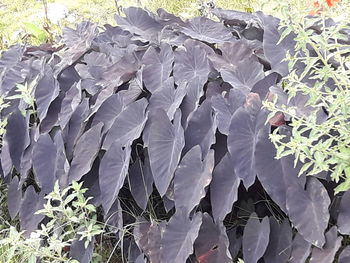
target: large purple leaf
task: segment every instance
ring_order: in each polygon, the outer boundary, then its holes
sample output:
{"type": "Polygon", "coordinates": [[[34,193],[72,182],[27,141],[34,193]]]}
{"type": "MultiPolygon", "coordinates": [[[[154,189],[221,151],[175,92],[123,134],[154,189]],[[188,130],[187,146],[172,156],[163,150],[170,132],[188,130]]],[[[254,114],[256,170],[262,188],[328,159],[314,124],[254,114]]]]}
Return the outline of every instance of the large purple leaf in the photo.
{"type": "Polygon", "coordinates": [[[19,45],[15,45],[17,46],[12,46],[12,48],[8,50],[1,53],[0,64],[0,94],[2,95],[8,92],[14,87],[16,83],[21,83],[25,80],[25,75],[22,71],[23,67],[21,64],[22,56],[23,56],[24,48],[19,45]]]}
{"type": "Polygon", "coordinates": [[[158,32],[162,29],[162,25],[157,22],[153,17],[151,17],[149,13],[144,10],[140,8],[132,7],[124,9],[125,17],[115,16],[116,21],[121,28],[135,34],[145,37],[146,39],[150,39],[158,32]]]}
{"type": "Polygon", "coordinates": [[[213,177],[212,181],[210,185],[210,197],[213,217],[216,222],[224,219],[227,214],[231,211],[234,203],[238,198],[238,188],[240,184],[240,179],[235,175],[234,171],[234,167],[229,153],[226,153],[225,155],[217,165],[214,169],[213,173],[213,177]]]}
{"type": "Polygon", "coordinates": [[[133,35],[129,32],[124,30],[120,27],[118,26],[112,26],[108,24],[105,24],[104,27],[105,27],[105,31],[101,32],[98,36],[94,41],[98,42],[100,44],[104,43],[105,44],[111,44],[111,45],[115,44],[119,47],[122,48],[126,47],[130,44],[132,36],[133,35]]]}
{"type": "Polygon", "coordinates": [[[91,260],[93,256],[93,252],[95,240],[94,238],[89,242],[87,247],[85,249],[85,243],[86,239],[79,240],[81,236],[77,236],[73,241],[70,247],[70,257],[78,261],[79,262],[91,262],[91,260]]]}
{"type": "Polygon", "coordinates": [[[116,199],[120,190],[124,183],[125,178],[128,172],[130,157],[131,149],[130,144],[123,148],[119,141],[115,141],[109,148],[103,157],[100,164],[99,173],[99,182],[101,193],[102,203],[105,213],[109,211],[113,203],[116,199]]]}
{"type": "Polygon", "coordinates": [[[58,117],[61,128],[64,129],[67,124],[68,124],[69,120],[81,101],[81,95],[82,97],[81,90],[81,83],[80,81],[77,83],[73,84],[71,88],[67,91],[65,96],[61,104],[61,109],[58,117]]]}
{"type": "Polygon", "coordinates": [[[228,135],[232,116],[235,111],[239,108],[244,105],[245,97],[243,93],[239,90],[235,89],[231,89],[228,94],[219,94],[212,97],[211,96],[212,106],[216,113],[216,117],[218,125],[218,129],[223,135],[228,135]]]}
{"type": "Polygon", "coordinates": [[[45,73],[39,80],[35,89],[34,96],[35,96],[35,100],[37,107],[37,114],[39,119],[42,120],[46,117],[49,107],[53,100],[58,96],[59,92],[59,85],[57,80],[54,76],[52,71],[51,68],[47,68],[46,70],[45,68],[45,73]]]}
{"type": "Polygon", "coordinates": [[[24,149],[27,131],[27,125],[25,119],[19,111],[14,111],[7,120],[6,132],[3,139],[7,142],[10,156],[13,164],[18,172],[21,170],[20,164],[24,149]]]}
{"type": "Polygon", "coordinates": [[[169,13],[165,10],[162,8],[158,8],[156,12],[157,14],[157,16],[155,18],[157,21],[164,25],[170,25],[174,23],[176,23],[180,25],[184,25],[185,23],[181,18],[176,16],[173,14],[169,13]]]}
{"type": "Polygon", "coordinates": [[[42,120],[38,126],[39,128],[40,133],[48,133],[54,126],[58,126],[59,120],[59,114],[61,110],[61,105],[63,100],[62,96],[58,96],[53,100],[48,109],[46,117],[42,120]]]}
{"type": "Polygon", "coordinates": [[[42,195],[38,195],[35,191],[33,186],[29,186],[26,190],[22,201],[21,207],[19,211],[19,216],[21,228],[21,230],[25,230],[24,235],[25,237],[29,237],[31,232],[37,229],[38,225],[40,222],[44,217],[44,215],[39,214],[35,214],[36,211],[43,208],[43,205],[45,201],[42,195]]]}
{"type": "Polygon", "coordinates": [[[169,44],[173,46],[181,46],[185,40],[189,39],[189,37],[179,32],[175,32],[171,26],[165,26],[161,31],[158,36],[158,39],[162,42],[168,43],[169,44]]]}
{"type": "Polygon", "coordinates": [[[127,242],[126,243],[125,247],[127,247],[127,254],[128,254],[127,258],[127,262],[131,262],[138,263],[136,262],[143,263],[147,263],[146,260],[144,253],[140,250],[135,241],[134,238],[132,239],[127,240],[123,239],[127,242]]]}
{"type": "Polygon", "coordinates": [[[223,70],[234,71],[239,63],[241,63],[245,60],[251,60],[253,56],[253,51],[244,41],[240,40],[229,42],[219,45],[222,55],[214,54],[210,54],[209,57],[210,60],[213,64],[215,69],[219,71],[223,70]]]}
{"type": "Polygon", "coordinates": [[[174,175],[175,170],[180,160],[182,150],[184,146],[184,133],[181,124],[181,115],[180,110],[175,114],[174,125],[171,123],[167,115],[164,111],[159,109],[157,113],[157,117],[151,125],[150,130],[150,134],[148,150],[150,160],[150,164],[155,184],[161,196],[165,194],[174,175]]]}
{"type": "Polygon", "coordinates": [[[212,176],[212,172],[214,167],[214,151],[211,149],[202,162],[202,156],[200,147],[197,145],[192,148],[182,159],[178,167],[175,172],[174,183],[174,191],[175,207],[184,211],[187,216],[192,210],[196,206],[197,206],[202,198],[205,197],[206,193],[205,188],[210,184],[212,176]]]}
{"type": "Polygon", "coordinates": [[[232,42],[226,43],[220,46],[222,52],[222,56],[216,55],[209,55],[210,60],[214,63],[214,68],[220,72],[222,79],[241,91],[246,94],[249,93],[256,83],[265,77],[263,70],[263,66],[253,54],[253,51],[242,41],[236,41],[232,42]]]}
{"type": "Polygon", "coordinates": [[[135,226],[134,227],[133,231],[133,235],[135,242],[140,250],[145,252],[148,240],[147,239],[147,232],[150,230],[151,224],[150,222],[144,220],[144,218],[136,218],[135,226]]]}
{"type": "MultiPolygon", "coordinates": [[[[209,80],[209,81],[206,86],[206,88],[205,95],[207,99],[211,99],[213,97],[217,95],[222,95],[226,97],[228,93],[232,90],[232,86],[229,84],[225,82],[224,83],[221,79],[217,79],[215,80],[209,80]]],[[[245,96],[243,93],[244,97],[243,101],[245,100],[245,96]]]]}
{"type": "Polygon", "coordinates": [[[200,106],[192,115],[189,120],[188,125],[185,132],[185,142],[184,153],[188,152],[192,148],[196,145],[200,145],[202,152],[203,159],[206,156],[210,148],[215,142],[215,136],[217,125],[215,116],[211,106],[211,100],[205,100],[200,106]]]}
{"type": "Polygon", "coordinates": [[[68,177],[69,177],[69,181],[76,181],[80,180],[83,175],[89,172],[96,157],[98,153],[100,148],[100,144],[101,132],[103,125],[103,123],[99,123],[91,128],[82,135],[77,142],[73,153],[73,157],[68,177]]]}
{"type": "Polygon", "coordinates": [[[139,68],[140,62],[133,51],[125,54],[122,58],[117,61],[106,70],[102,72],[101,77],[96,84],[105,87],[117,87],[126,82],[127,82],[133,78],[139,68]]]}
{"type": "Polygon", "coordinates": [[[214,9],[210,11],[221,20],[230,25],[242,26],[246,27],[247,23],[254,22],[258,21],[257,20],[256,16],[250,13],[246,12],[242,12],[234,10],[227,10],[220,8],[214,8],[214,9]]]}
{"type": "Polygon", "coordinates": [[[198,235],[199,231],[202,221],[202,214],[198,213],[193,216],[192,220],[188,218],[186,214],[184,214],[180,211],[177,211],[171,218],[167,224],[162,234],[160,252],[161,250],[161,262],[174,263],[181,262],[185,262],[189,256],[193,251],[193,245],[198,235]]]}
{"type": "Polygon", "coordinates": [[[159,224],[154,224],[151,225],[147,234],[148,243],[146,247],[147,249],[147,254],[150,260],[150,262],[161,263],[161,241],[163,232],[165,228],[165,223],[164,221],[159,224]]]}
{"type": "Polygon", "coordinates": [[[91,100],[90,103],[93,102],[93,106],[92,104],[89,114],[89,118],[90,117],[95,113],[96,113],[103,103],[114,94],[115,90],[114,85],[107,85],[107,87],[101,88],[102,89],[98,91],[91,100]]]}
{"type": "Polygon", "coordinates": [[[255,158],[256,144],[258,141],[259,133],[264,125],[265,119],[265,114],[262,110],[254,109],[255,105],[259,109],[259,101],[257,100],[252,102],[257,104],[239,108],[232,116],[229,131],[227,142],[229,151],[231,155],[236,175],[242,180],[245,187],[248,188],[254,183],[256,175],[255,158]]]}
{"type": "Polygon", "coordinates": [[[200,77],[197,76],[195,79],[193,79],[187,84],[186,89],[186,94],[180,106],[180,108],[182,112],[182,124],[185,129],[187,128],[188,122],[190,118],[194,111],[198,108],[200,100],[204,93],[203,88],[204,82],[201,82],[200,77]]]}
{"type": "Polygon", "coordinates": [[[140,255],[136,258],[135,263],[146,263],[145,258],[144,260],[144,255],[142,254],[140,255]]]}
{"type": "Polygon", "coordinates": [[[350,210],[349,206],[350,198],[350,190],[348,190],[342,196],[339,208],[339,212],[337,220],[338,232],[344,235],[349,235],[350,233],[350,210]]]}
{"type": "Polygon", "coordinates": [[[350,262],[350,246],[346,246],[342,251],[339,256],[339,260],[338,263],[346,263],[350,262]]]}
{"type": "Polygon", "coordinates": [[[260,97],[261,100],[264,100],[269,91],[269,88],[277,83],[280,76],[278,73],[274,72],[272,72],[272,73],[268,75],[261,80],[256,83],[253,87],[251,91],[251,92],[258,93],[260,97]]]}
{"type": "Polygon", "coordinates": [[[142,219],[137,219],[133,233],[136,243],[140,249],[142,251],[146,254],[151,263],[161,263],[160,259],[161,255],[160,248],[161,250],[161,242],[162,234],[164,231],[165,226],[165,222],[163,221],[159,224],[154,221],[153,220],[152,224],[142,219]]]}
{"type": "Polygon", "coordinates": [[[19,179],[16,175],[11,181],[8,187],[7,194],[7,205],[10,216],[12,220],[16,217],[20,209],[22,200],[22,192],[21,187],[19,184],[19,179]]]}
{"type": "Polygon", "coordinates": [[[227,235],[229,240],[229,249],[231,256],[231,258],[235,259],[241,249],[242,243],[242,236],[239,236],[237,233],[237,228],[233,228],[227,231],[227,235]]]}
{"type": "Polygon", "coordinates": [[[129,185],[132,195],[139,206],[145,211],[149,197],[153,190],[153,178],[149,162],[149,158],[146,154],[145,159],[143,164],[140,159],[141,158],[137,158],[135,162],[130,166],[129,173],[129,185]]]}
{"type": "Polygon", "coordinates": [[[340,248],[343,237],[339,236],[338,238],[337,233],[337,228],[338,227],[334,226],[325,234],[326,238],[326,242],[325,244],[322,248],[314,247],[312,250],[312,255],[310,261],[310,263],[330,263],[334,262],[334,258],[339,248],[340,248]]]}
{"type": "Polygon", "coordinates": [[[281,35],[278,27],[279,25],[279,19],[271,16],[265,15],[261,12],[257,12],[257,15],[263,24],[264,29],[263,42],[264,53],[268,61],[270,62],[272,70],[284,76],[288,73],[288,63],[285,61],[283,61],[288,51],[294,50],[295,40],[295,34],[291,33],[279,43],[281,35]]]}
{"type": "Polygon", "coordinates": [[[26,117],[27,124],[25,125],[30,128],[28,128],[27,132],[25,136],[25,142],[23,154],[21,160],[21,168],[20,173],[21,175],[20,180],[20,184],[22,185],[26,179],[29,174],[32,167],[33,148],[35,143],[33,143],[36,139],[39,134],[38,133],[38,129],[35,124],[31,127],[28,126],[30,126],[30,113],[28,113],[26,117]]]}
{"type": "Polygon", "coordinates": [[[152,93],[158,89],[163,87],[164,83],[169,77],[172,71],[172,66],[174,59],[174,55],[171,46],[163,42],[160,46],[160,52],[158,53],[155,48],[151,46],[145,53],[142,59],[142,63],[145,65],[143,69],[143,80],[145,85],[148,90],[152,93]]]}
{"type": "MultiPolygon", "coordinates": [[[[159,118],[157,117],[159,108],[157,108],[150,110],[148,113],[147,121],[146,122],[144,128],[142,132],[142,139],[144,148],[148,148],[150,136],[150,129],[153,123],[154,122],[159,118]]],[[[149,107],[148,108],[149,110],[149,107]]]]}
{"type": "Polygon", "coordinates": [[[57,150],[56,163],[56,172],[55,176],[58,181],[59,179],[59,182],[61,189],[66,188],[68,185],[68,175],[70,167],[70,165],[67,159],[64,142],[61,131],[59,131],[55,134],[54,139],[54,143],[57,150]]]}
{"type": "Polygon", "coordinates": [[[146,108],[148,104],[147,100],[144,98],[142,99],[130,104],[118,115],[106,136],[102,148],[108,150],[112,143],[117,140],[120,144],[124,145],[131,144],[133,140],[137,139],[140,135],[143,129],[146,122],[147,118],[146,108]]]}
{"type": "Polygon", "coordinates": [[[272,217],[270,217],[270,230],[269,243],[264,256],[264,261],[271,263],[287,263],[289,259],[291,251],[292,237],[292,229],[289,224],[289,220],[285,220],[280,224],[272,217]]]}
{"type": "MultiPolygon", "coordinates": [[[[0,155],[1,165],[1,176],[5,177],[11,172],[13,165],[12,159],[10,155],[9,145],[8,141],[4,139],[2,143],[1,151],[0,155]]],[[[5,136],[4,136],[5,138],[7,137],[5,136]]]]}
{"type": "Polygon", "coordinates": [[[90,22],[85,21],[77,25],[76,29],[68,28],[64,28],[63,33],[63,41],[67,47],[72,48],[72,47],[76,47],[77,44],[81,44],[85,41],[91,39],[96,31],[97,26],[93,24],[90,22]]]}
{"type": "Polygon", "coordinates": [[[294,226],[305,239],[314,245],[321,248],[325,242],[324,232],[328,226],[328,222],[330,217],[328,209],[330,204],[330,199],[326,189],[318,179],[312,177],[307,180],[306,191],[297,191],[298,194],[296,194],[295,186],[289,187],[287,191],[287,200],[286,205],[289,217],[294,226]]]}
{"type": "Polygon", "coordinates": [[[97,207],[101,205],[101,193],[99,183],[99,173],[100,159],[101,158],[97,157],[94,162],[91,169],[87,174],[83,176],[81,180],[83,183],[83,187],[88,189],[85,195],[91,197],[90,203],[97,207]]]}
{"type": "Polygon", "coordinates": [[[234,70],[230,70],[225,68],[220,69],[220,73],[224,81],[225,81],[232,85],[233,87],[238,89],[245,93],[249,93],[257,82],[261,80],[265,77],[262,64],[256,59],[249,60],[245,60],[237,64],[234,70]]]}
{"type": "Polygon", "coordinates": [[[202,224],[200,228],[198,236],[194,244],[195,254],[198,261],[202,263],[208,262],[213,262],[228,263],[232,261],[228,247],[229,247],[229,240],[227,236],[225,227],[224,227],[223,223],[219,223],[215,224],[213,220],[209,214],[203,213],[202,224]]]}
{"type": "Polygon", "coordinates": [[[180,32],[193,38],[204,42],[213,43],[217,43],[228,42],[234,40],[231,31],[222,24],[224,23],[219,23],[205,17],[196,17],[191,19],[188,23],[183,26],[179,27],[180,32]]]}
{"type": "Polygon", "coordinates": [[[104,222],[110,227],[112,232],[114,233],[118,233],[118,236],[120,239],[123,238],[123,211],[120,202],[118,198],[116,198],[111,207],[108,211],[104,216],[104,222]]]}
{"type": "MultiPolygon", "coordinates": [[[[308,104],[309,96],[302,93],[303,92],[298,92],[291,98],[287,98],[289,97],[286,91],[285,91],[280,87],[276,86],[272,86],[269,91],[277,96],[276,108],[283,107],[293,107],[297,110],[295,114],[299,117],[307,117],[313,112],[317,111],[317,122],[321,122],[325,121],[328,117],[327,115],[322,108],[316,108],[308,104]]],[[[287,115],[285,117],[286,120],[290,120],[291,116],[287,115]]]]}
{"type": "Polygon", "coordinates": [[[176,111],[179,107],[185,95],[187,90],[186,86],[186,82],[182,83],[175,89],[173,76],[164,81],[162,88],[154,91],[149,101],[149,107],[148,107],[150,111],[159,108],[163,109],[167,114],[170,120],[173,120],[176,111]]]}
{"type": "Polygon", "coordinates": [[[120,94],[123,100],[123,102],[124,106],[128,106],[131,103],[137,100],[138,98],[141,94],[146,92],[143,87],[142,70],[142,68],[136,72],[136,77],[131,80],[130,79],[129,85],[127,90],[122,90],[117,94],[120,94]]]}
{"type": "Polygon", "coordinates": [[[69,122],[69,125],[67,125],[63,133],[63,135],[66,147],[67,159],[71,160],[73,156],[73,152],[76,142],[83,132],[86,122],[84,122],[85,118],[88,116],[89,106],[89,100],[86,98],[82,100],[82,101],[72,115],[72,116],[69,122]]]}
{"type": "Polygon", "coordinates": [[[118,93],[112,95],[105,100],[99,108],[96,113],[94,117],[92,123],[92,127],[100,122],[104,123],[104,130],[107,131],[110,129],[115,119],[122,111],[124,107],[122,98],[118,93]]]}
{"type": "Polygon", "coordinates": [[[255,160],[256,169],[258,178],[265,190],[276,204],[285,212],[287,212],[286,204],[287,194],[287,190],[291,185],[295,185],[294,189],[295,193],[293,194],[298,194],[298,191],[304,192],[303,188],[305,184],[306,179],[304,175],[298,177],[299,169],[294,167],[294,158],[291,156],[284,157],[280,159],[275,159],[276,153],[276,149],[275,147],[268,137],[268,128],[265,132],[260,134],[259,140],[256,145],[255,160]]]}
{"type": "Polygon", "coordinates": [[[184,45],[176,49],[175,54],[175,62],[173,71],[175,82],[178,84],[184,81],[190,82],[192,80],[198,78],[200,84],[204,85],[208,77],[210,71],[209,62],[207,58],[207,54],[205,50],[198,44],[194,41],[185,41],[184,45]]]}
{"type": "Polygon", "coordinates": [[[66,92],[75,84],[73,83],[77,83],[80,79],[79,75],[73,66],[69,66],[71,67],[68,67],[61,72],[57,78],[61,90],[65,92],[66,92]]]}
{"type": "Polygon", "coordinates": [[[33,161],[32,159],[33,165],[33,172],[38,184],[41,188],[42,191],[46,194],[52,192],[54,188],[54,184],[56,180],[56,169],[57,149],[49,134],[41,134],[38,139],[37,143],[33,146],[33,161]]]}
{"type": "Polygon", "coordinates": [[[70,66],[74,63],[86,53],[90,48],[93,40],[98,32],[97,25],[87,21],[84,21],[78,24],[76,29],[66,28],[63,29],[63,41],[68,48],[62,55],[60,63],[56,64],[54,68],[54,72],[55,76],[59,75],[63,70],[70,66]]]}
{"type": "Polygon", "coordinates": [[[261,222],[255,213],[252,213],[244,229],[243,238],[243,258],[245,263],[257,263],[259,259],[263,256],[267,248],[269,242],[270,226],[268,217],[265,217],[261,222]]]}
{"type": "Polygon", "coordinates": [[[310,254],[311,250],[311,243],[310,243],[303,238],[304,237],[298,233],[297,232],[293,240],[291,250],[291,254],[290,258],[288,262],[293,263],[305,263],[310,254]]]}

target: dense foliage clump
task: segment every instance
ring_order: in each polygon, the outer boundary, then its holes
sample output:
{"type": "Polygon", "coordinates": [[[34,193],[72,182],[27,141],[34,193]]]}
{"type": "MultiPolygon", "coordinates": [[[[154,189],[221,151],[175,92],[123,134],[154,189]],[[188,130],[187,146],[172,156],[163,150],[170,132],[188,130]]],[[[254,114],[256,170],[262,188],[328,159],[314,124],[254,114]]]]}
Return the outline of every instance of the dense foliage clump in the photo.
{"type": "MultiPolygon", "coordinates": [[[[279,19],[259,12],[252,14],[220,9],[211,10],[219,21],[200,16],[185,21],[160,9],[154,15],[139,8],[127,8],[125,12],[126,17],[116,16],[118,26],[105,25],[104,31],[91,22],[83,22],[75,29],[65,29],[61,47],[29,47],[15,46],[3,53],[0,62],[0,94],[7,104],[2,109],[2,119],[7,121],[0,158],[2,179],[8,184],[7,202],[11,218],[18,218],[25,237],[43,228],[50,218],[48,203],[43,211],[44,198],[48,195],[52,207],[72,204],[72,212],[82,209],[92,224],[80,232],[73,226],[63,255],[85,263],[91,261],[93,248],[100,242],[109,242],[118,247],[127,262],[231,262],[240,256],[247,263],[263,261],[268,263],[305,262],[332,262],[341,245],[343,236],[350,234],[348,201],[349,191],[341,197],[334,196],[335,184],[328,179],[329,174],[323,171],[309,175],[307,170],[300,172],[302,164],[289,155],[275,160],[276,148],[269,138],[273,131],[287,142],[291,140],[293,133],[293,122],[278,113],[271,120],[262,105],[276,97],[282,100],[288,95],[282,80],[292,69],[285,60],[297,50],[294,32],[281,29],[279,19]],[[71,184],[89,189],[83,193],[89,199],[81,206],[76,206],[78,200],[84,200],[82,196],[61,196],[59,202],[52,198],[52,192],[60,193],[59,189],[68,189],[71,184]],[[103,236],[96,222],[103,222],[109,237],[103,236]],[[37,209],[47,213],[37,215],[37,209]],[[281,41],[281,32],[287,32],[281,41]]],[[[309,115],[306,94],[291,101],[300,114],[309,115]]],[[[329,113],[320,108],[316,111],[320,122],[327,119],[329,113]]],[[[308,28],[318,28],[321,20],[311,19],[308,28]]],[[[347,261],[348,248],[338,258],[347,261]]],[[[321,33],[315,29],[312,34],[316,36],[321,33]]],[[[349,31],[344,31],[344,35],[349,37],[349,31]]]]}

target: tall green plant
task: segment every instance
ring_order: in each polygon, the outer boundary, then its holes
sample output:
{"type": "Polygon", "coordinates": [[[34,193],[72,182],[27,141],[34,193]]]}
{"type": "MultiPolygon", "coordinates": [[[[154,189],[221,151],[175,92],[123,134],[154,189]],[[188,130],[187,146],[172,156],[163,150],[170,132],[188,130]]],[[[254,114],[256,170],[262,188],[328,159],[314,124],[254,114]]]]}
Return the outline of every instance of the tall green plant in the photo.
{"type": "Polygon", "coordinates": [[[308,114],[301,114],[297,107],[289,106],[277,102],[277,96],[273,102],[267,101],[263,104],[270,112],[270,118],[281,112],[291,118],[291,137],[283,133],[283,127],[276,129],[270,138],[277,148],[277,159],[292,154],[303,164],[300,174],[306,171],[308,175],[314,175],[321,172],[329,172],[332,178],[338,185],[335,190],[336,193],[350,189],[350,72],[350,47],[344,30],[349,30],[350,12],[350,4],[347,0],[338,3],[330,8],[325,2],[316,6],[307,6],[299,0],[298,8],[292,7],[288,1],[279,7],[282,15],[281,26],[284,31],[282,38],[290,32],[294,32],[296,44],[295,54],[288,54],[286,60],[289,66],[290,72],[283,80],[283,88],[288,94],[288,102],[301,94],[306,95],[308,99],[304,106],[308,106],[308,114]],[[320,121],[319,114],[323,110],[327,115],[326,120],[320,121]],[[334,18],[337,23],[331,23],[330,17],[334,18]],[[294,69],[296,64],[301,65],[298,70],[294,69]],[[306,16],[309,12],[314,16],[306,16]]]}
{"type": "Polygon", "coordinates": [[[86,248],[94,239],[94,237],[102,233],[102,224],[97,222],[96,208],[89,202],[90,198],[85,198],[84,193],[88,190],[82,187],[82,183],[73,182],[71,186],[62,190],[59,187],[58,183],[55,184],[54,191],[46,196],[47,201],[43,208],[35,213],[44,215],[48,218],[48,222],[41,225],[39,229],[31,233],[30,238],[25,239],[22,232],[18,232],[16,228],[12,226],[6,228],[0,232],[0,262],[12,263],[13,262],[37,262],[38,259],[41,262],[50,262],[59,263],[67,262],[74,263],[79,261],[69,258],[68,254],[69,248],[76,239],[83,241],[86,248]]]}

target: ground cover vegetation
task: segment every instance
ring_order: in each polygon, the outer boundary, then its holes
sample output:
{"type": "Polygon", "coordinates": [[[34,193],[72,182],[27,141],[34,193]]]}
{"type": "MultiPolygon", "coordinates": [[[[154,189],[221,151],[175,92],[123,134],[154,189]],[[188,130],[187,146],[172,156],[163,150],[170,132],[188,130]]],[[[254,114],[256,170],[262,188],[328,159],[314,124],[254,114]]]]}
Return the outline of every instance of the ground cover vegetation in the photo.
{"type": "MultiPolygon", "coordinates": [[[[254,0],[239,0],[231,1],[217,0],[213,1],[195,0],[107,0],[77,0],[73,1],[61,0],[2,0],[0,4],[0,50],[7,49],[10,45],[18,43],[23,43],[39,45],[47,42],[52,44],[57,41],[62,32],[62,27],[67,26],[74,27],[76,23],[88,20],[102,25],[107,23],[115,26],[114,14],[123,14],[123,8],[131,6],[135,6],[144,8],[155,13],[158,8],[162,8],[171,13],[186,18],[197,16],[204,12],[207,4],[226,9],[245,11],[262,10],[262,1],[254,0]]],[[[271,8],[266,7],[263,11],[268,12],[271,8]]]]}
{"type": "Polygon", "coordinates": [[[349,262],[350,254],[349,244],[350,224],[349,197],[348,105],[350,28],[348,23],[350,7],[347,2],[328,1],[307,4],[303,1],[277,5],[280,19],[260,12],[248,13],[211,7],[203,13],[211,17],[199,16],[186,20],[160,9],[155,14],[136,7],[124,9],[125,16],[116,16],[117,26],[105,25],[103,29],[91,22],[82,22],[75,28],[64,28],[61,42],[54,46],[13,46],[2,54],[0,61],[1,129],[2,144],[0,156],[1,169],[0,262],[221,262],[270,263],[305,262],[316,263],[349,262]]]}

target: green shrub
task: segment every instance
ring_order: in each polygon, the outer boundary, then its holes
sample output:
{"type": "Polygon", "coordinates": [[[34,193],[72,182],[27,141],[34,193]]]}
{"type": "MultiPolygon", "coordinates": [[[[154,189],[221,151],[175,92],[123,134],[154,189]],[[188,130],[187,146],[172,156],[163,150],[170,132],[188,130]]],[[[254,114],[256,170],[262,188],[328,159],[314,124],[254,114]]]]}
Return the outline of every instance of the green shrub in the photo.
{"type": "Polygon", "coordinates": [[[349,121],[350,113],[350,63],[348,39],[344,39],[343,30],[349,30],[350,8],[350,3],[345,0],[330,8],[324,3],[318,15],[309,17],[304,16],[313,10],[299,2],[299,9],[291,8],[290,3],[283,4],[281,9],[282,19],[282,26],[287,34],[292,31],[296,34],[296,53],[286,56],[291,73],[283,79],[283,88],[288,94],[288,102],[301,94],[307,96],[308,114],[301,114],[297,107],[282,105],[275,96],[275,102],[265,102],[265,107],[271,111],[270,117],[280,112],[291,119],[292,133],[290,140],[286,140],[287,135],[283,134],[281,128],[275,130],[271,138],[277,148],[277,158],[292,154],[303,164],[300,174],[306,171],[308,175],[314,175],[323,172],[330,172],[332,180],[339,184],[335,191],[336,193],[350,189],[350,125],[349,121]],[[303,70],[296,71],[294,67],[298,62],[304,65],[303,70]],[[323,112],[327,117],[324,121],[320,121],[319,114],[323,112]],[[331,17],[335,18],[338,23],[333,25],[329,19],[331,17]],[[316,35],[315,28],[319,31],[316,35]]]}
{"type": "Polygon", "coordinates": [[[85,249],[90,242],[94,242],[95,237],[103,232],[102,225],[97,222],[96,208],[89,202],[90,198],[85,198],[84,193],[88,190],[82,187],[82,183],[73,182],[72,185],[63,190],[59,189],[58,183],[55,184],[54,191],[46,196],[47,201],[43,208],[36,213],[44,215],[49,219],[47,223],[41,225],[40,229],[35,231],[30,234],[30,238],[25,239],[22,232],[18,232],[14,225],[4,229],[0,232],[0,262],[37,262],[38,258],[42,262],[68,262],[72,263],[79,262],[68,257],[69,247],[78,239],[84,241],[85,249]]]}

